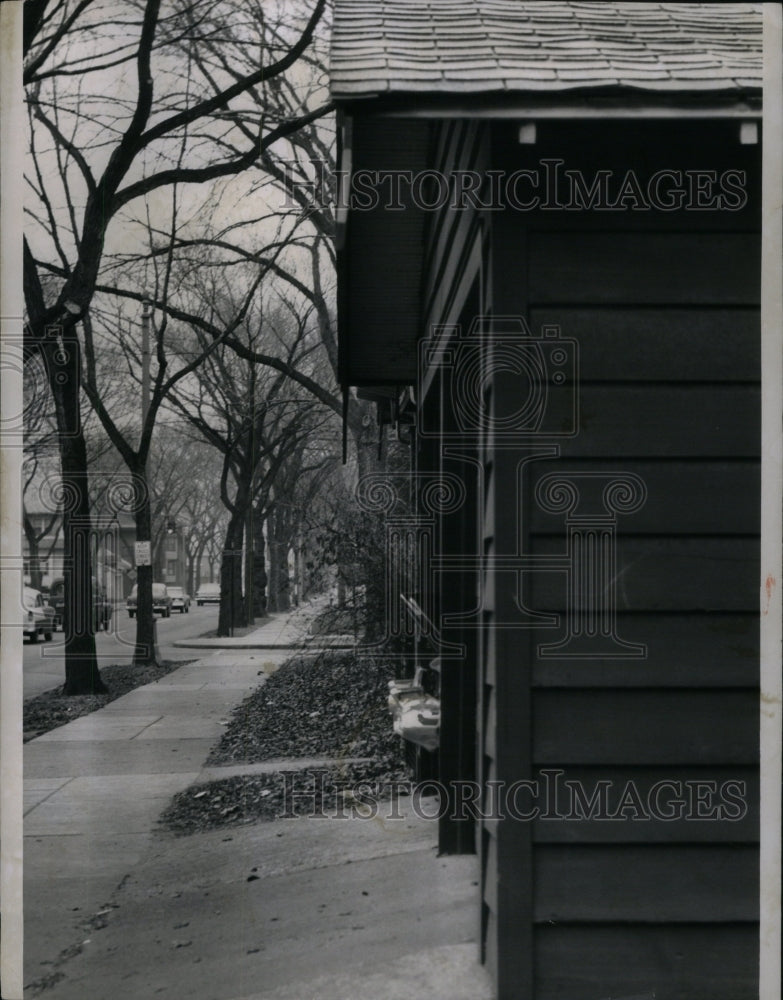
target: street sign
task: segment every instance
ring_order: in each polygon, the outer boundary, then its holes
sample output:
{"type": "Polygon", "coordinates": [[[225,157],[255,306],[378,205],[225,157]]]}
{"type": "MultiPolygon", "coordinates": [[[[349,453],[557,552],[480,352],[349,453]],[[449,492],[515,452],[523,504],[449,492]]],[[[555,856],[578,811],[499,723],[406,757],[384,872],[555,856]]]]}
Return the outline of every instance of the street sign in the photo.
{"type": "Polygon", "coordinates": [[[151,545],[150,541],[136,541],[134,545],[135,562],[136,566],[147,566],[151,565],[151,545]]]}

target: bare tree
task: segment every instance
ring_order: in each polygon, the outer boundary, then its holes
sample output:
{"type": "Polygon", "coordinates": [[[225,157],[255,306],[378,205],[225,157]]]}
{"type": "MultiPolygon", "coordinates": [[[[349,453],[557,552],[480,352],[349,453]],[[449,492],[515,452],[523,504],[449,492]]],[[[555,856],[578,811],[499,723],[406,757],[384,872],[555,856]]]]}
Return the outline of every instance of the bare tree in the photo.
{"type": "MultiPolygon", "coordinates": [[[[182,0],[133,0],[119,5],[98,0],[30,0],[25,6],[24,44],[29,116],[28,220],[24,241],[24,282],[29,348],[44,360],[55,405],[63,489],[69,500],[64,510],[65,558],[69,573],[82,584],[81,598],[91,605],[89,546],[74,544],[77,533],[89,530],[90,514],[87,480],[87,454],[81,418],[82,331],[89,338],[89,310],[101,276],[105,248],[120,222],[132,236],[133,208],[170,184],[209,184],[242,174],[272,144],[323,114],[324,107],[272,124],[247,105],[248,92],[289,71],[306,52],[325,9],[325,0],[315,0],[304,20],[282,17],[265,39],[264,51],[259,53],[256,4],[231,1],[201,5],[182,0]],[[255,61],[239,79],[224,69],[250,50],[255,61]],[[233,134],[244,107],[251,116],[251,139],[233,134]],[[221,58],[201,67],[198,53],[206,45],[221,58]],[[43,294],[46,274],[58,278],[52,302],[43,294]]],[[[66,635],[66,693],[81,693],[101,688],[92,631],[76,634],[71,627],[66,635]]],[[[131,469],[144,461],[152,428],[146,424],[137,448],[125,447],[123,456],[131,469]]],[[[150,535],[143,513],[136,519],[142,539],[150,535]]],[[[141,644],[152,637],[139,619],[141,644]]],[[[69,587],[68,601],[77,602],[76,586],[69,587]]],[[[143,572],[145,593],[151,585],[143,572]]]]}
{"type": "MultiPolygon", "coordinates": [[[[221,606],[218,635],[228,635],[233,628],[247,625],[263,609],[253,597],[253,581],[259,579],[258,536],[252,521],[264,517],[264,504],[254,505],[254,500],[267,495],[284,460],[311,431],[315,419],[313,402],[282,374],[243,360],[222,344],[193,374],[193,378],[179,385],[171,395],[171,402],[203,437],[224,455],[220,484],[221,499],[229,513],[221,569],[221,606]],[[244,598],[242,590],[243,552],[245,585],[244,598]]],[[[285,365],[296,369],[312,351],[306,315],[280,321],[259,305],[256,310],[249,310],[242,327],[232,334],[250,346],[271,342],[282,355],[285,365]]],[[[209,327],[220,324],[221,307],[230,314],[234,312],[231,290],[225,289],[220,297],[212,292],[204,307],[217,312],[208,322],[209,327]]],[[[196,328],[199,340],[214,344],[214,331],[203,332],[196,328]]]]}

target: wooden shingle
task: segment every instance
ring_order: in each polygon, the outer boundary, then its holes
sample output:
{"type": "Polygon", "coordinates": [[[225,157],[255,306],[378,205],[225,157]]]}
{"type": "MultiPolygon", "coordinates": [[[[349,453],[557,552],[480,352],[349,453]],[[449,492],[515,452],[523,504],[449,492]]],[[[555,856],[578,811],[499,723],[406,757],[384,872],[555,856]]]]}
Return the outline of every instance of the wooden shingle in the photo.
{"type": "Polygon", "coordinates": [[[669,92],[754,90],[761,87],[761,5],[749,3],[700,3],[570,2],[510,0],[335,0],[331,67],[332,93],[336,100],[420,92],[429,83],[434,94],[469,93],[472,80],[477,92],[540,92],[543,82],[558,91],[574,88],[626,88],[669,92]]]}

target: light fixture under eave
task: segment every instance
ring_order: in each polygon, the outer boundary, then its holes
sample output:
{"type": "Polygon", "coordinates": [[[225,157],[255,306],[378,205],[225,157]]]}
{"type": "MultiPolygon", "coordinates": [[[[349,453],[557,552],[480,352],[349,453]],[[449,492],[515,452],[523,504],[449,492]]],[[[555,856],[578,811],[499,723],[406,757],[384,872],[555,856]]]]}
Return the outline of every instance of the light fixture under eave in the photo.
{"type": "Polygon", "coordinates": [[[758,145],[759,135],[758,123],[753,121],[745,121],[740,124],[739,139],[741,145],[758,145]]]}
{"type": "Polygon", "coordinates": [[[529,122],[520,125],[518,132],[518,141],[520,144],[533,145],[537,143],[537,125],[533,122],[529,122]]]}

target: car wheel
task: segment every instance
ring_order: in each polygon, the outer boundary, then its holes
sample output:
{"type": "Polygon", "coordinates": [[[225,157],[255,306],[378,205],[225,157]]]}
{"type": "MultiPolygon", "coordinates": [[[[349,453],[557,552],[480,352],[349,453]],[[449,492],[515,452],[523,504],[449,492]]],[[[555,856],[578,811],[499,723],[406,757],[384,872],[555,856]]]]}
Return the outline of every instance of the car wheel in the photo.
{"type": "Polygon", "coordinates": [[[51,631],[44,633],[44,637],[45,641],[52,641],[52,639],[53,635],[51,631]]]}
{"type": "Polygon", "coordinates": [[[186,613],[189,613],[189,606],[188,606],[184,608],[184,612],[186,613]]]}
{"type": "Polygon", "coordinates": [[[29,638],[31,643],[37,643],[38,641],[39,635],[37,630],[35,630],[30,634],[29,638]]]}
{"type": "Polygon", "coordinates": [[[202,601],[198,601],[197,604],[199,607],[203,606],[203,602],[202,601]]]}
{"type": "Polygon", "coordinates": [[[171,609],[169,608],[167,609],[166,609],[164,613],[164,617],[169,618],[171,617],[171,609]]]}
{"type": "Polygon", "coordinates": [[[129,618],[133,619],[135,614],[135,612],[131,611],[128,612],[129,618]]]}

